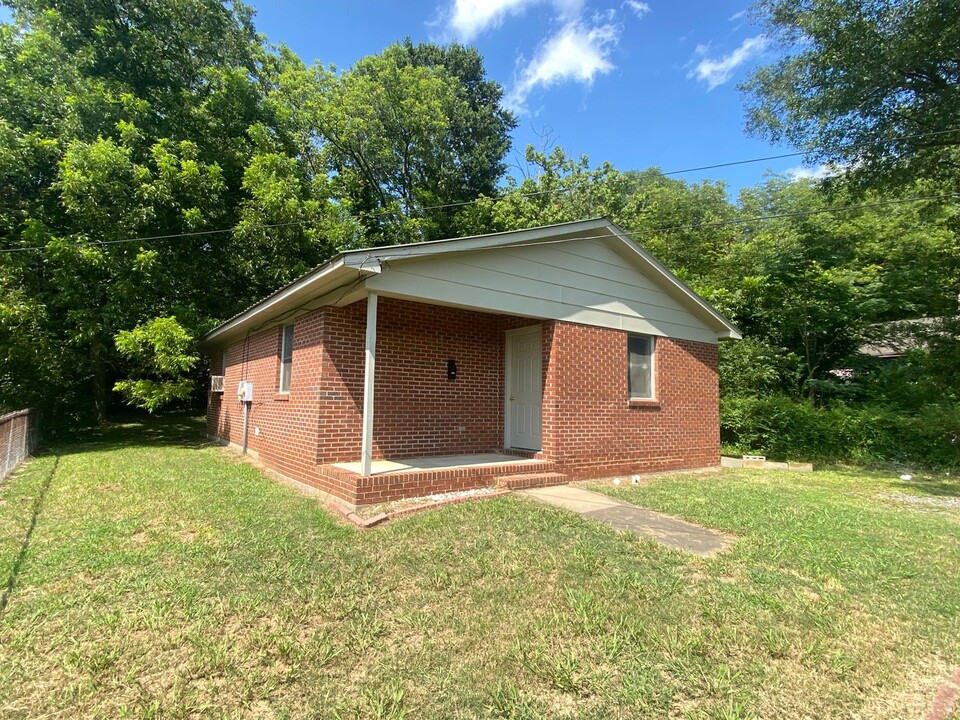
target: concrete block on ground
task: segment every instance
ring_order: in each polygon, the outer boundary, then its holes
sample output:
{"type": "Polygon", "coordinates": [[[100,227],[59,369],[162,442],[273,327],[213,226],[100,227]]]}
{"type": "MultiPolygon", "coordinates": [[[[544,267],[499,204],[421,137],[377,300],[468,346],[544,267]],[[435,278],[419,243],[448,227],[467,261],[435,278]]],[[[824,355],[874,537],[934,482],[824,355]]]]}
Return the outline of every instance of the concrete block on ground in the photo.
{"type": "Polygon", "coordinates": [[[813,464],[804,462],[791,462],[793,461],[787,463],[789,470],[799,472],[813,472],[813,464]]]}
{"type": "Polygon", "coordinates": [[[743,467],[743,462],[741,458],[731,457],[725,456],[721,456],[721,467],[734,468],[738,468],[743,467]]]}
{"type": "Polygon", "coordinates": [[[787,462],[766,461],[765,466],[766,469],[777,470],[788,470],[789,468],[787,462]]]}
{"type": "Polygon", "coordinates": [[[765,456],[753,455],[744,455],[742,459],[742,466],[745,468],[764,468],[766,464],[766,460],[765,456]]]}

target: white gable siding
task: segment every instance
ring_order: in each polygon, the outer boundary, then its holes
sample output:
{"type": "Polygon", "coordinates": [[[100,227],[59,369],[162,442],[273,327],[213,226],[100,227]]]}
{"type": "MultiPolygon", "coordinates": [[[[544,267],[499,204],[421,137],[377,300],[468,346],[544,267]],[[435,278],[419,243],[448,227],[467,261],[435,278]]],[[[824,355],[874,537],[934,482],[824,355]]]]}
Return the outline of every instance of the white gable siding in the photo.
{"type": "Polygon", "coordinates": [[[382,272],[366,281],[366,289],[398,297],[520,315],[561,320],[633,332],[715,343],[719,331],[707,325],[663,285],[654,282],[638,269],[635,262],[626,259],[602,241],[581,239],[562,243],[501,247],[493,249],[400,259],[387,258],[382,272]]]}

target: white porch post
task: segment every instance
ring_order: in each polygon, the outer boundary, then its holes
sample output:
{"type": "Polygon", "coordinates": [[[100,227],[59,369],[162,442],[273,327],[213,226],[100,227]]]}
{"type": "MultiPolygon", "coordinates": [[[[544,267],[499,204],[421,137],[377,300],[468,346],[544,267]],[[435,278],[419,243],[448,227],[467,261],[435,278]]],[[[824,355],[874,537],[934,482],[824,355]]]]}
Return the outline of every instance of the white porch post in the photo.
{"type": "Polygon", "coordinates": [[[361,476],[367,476],[371,475],[372,460],[373,425],[374,409],[374,385],[377,323],[377,296],[376,292],[370,292],[367,297],[366,334],[365,351],[364,384],[362,426],[361,461],[361,476]]]}

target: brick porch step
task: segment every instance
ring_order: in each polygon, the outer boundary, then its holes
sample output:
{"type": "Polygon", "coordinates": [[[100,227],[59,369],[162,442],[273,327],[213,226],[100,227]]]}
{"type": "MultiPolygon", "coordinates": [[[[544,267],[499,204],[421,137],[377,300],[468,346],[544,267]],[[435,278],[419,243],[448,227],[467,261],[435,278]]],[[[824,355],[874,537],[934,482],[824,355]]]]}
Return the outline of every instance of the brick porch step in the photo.
{"type": "Polygon", "coordinates": [[[498,477],[495,483],[497,486],[513,490],[563,484],[569,482],[569,477],[564,474],[556,472],[542,472],[538,473],[516,474],[498,477]]]}

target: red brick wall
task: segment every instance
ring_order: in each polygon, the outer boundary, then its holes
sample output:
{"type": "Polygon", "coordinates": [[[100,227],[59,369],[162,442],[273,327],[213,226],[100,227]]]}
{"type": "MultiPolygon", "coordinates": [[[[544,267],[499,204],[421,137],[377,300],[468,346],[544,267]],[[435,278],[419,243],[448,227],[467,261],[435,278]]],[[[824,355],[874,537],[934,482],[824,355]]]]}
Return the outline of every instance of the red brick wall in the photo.
{"type": "MultiPolygon", "coordinates": [[[[556,462],[560,470],[577,477],[716,465],[719,461],[719,428],[715,345],[660,338],[655,351],[657,403],[633,408],[627,398],[627,335],[623,332],[558,322],[505,317],[382,298],[379,303],[374,450],[375,458],[486,452],[503,446],[504,330],[541,324],[544,368],[543,459],[556,462]],[[459,378],[452,382],[445,377],[448,358],[457,360],[459,378]]],[[[296,320],[290,394],[278,395],[280,327],[264,330],[228,347],[224,395],[211,394],[208,412],[208,433],[241,444],[242,406],[236,399],[236,387],[241,378],[255,382],[248,444],[269,467],[349,500],[357,499],[358,485],[321,473],[320,465],[359,460],[360,448],[366,303],[362,301],[343,308],[323,307],[296,320]]],[[[219,369],[220,353],[210,358],[213,369],[219,369]]],[[[404,488],[404,495],[423,494],[416,488],[404,488]]]]}
{"type": "MultiPolygon", "coordinates": [[[[243,405],[236,400],[236,389],[241,379],[254,382],[254,401],[251,405],[249,423],[248,448],[259,453],[262,461],[281,472],[299,479],[313,472],[318,445],[317,428],[320,406],[317,388],[321,379],[321,363],[320,344],[322,336],[324,315],[321,311],[315,311],[295,320],[290,393],[279,394],[279,383],[281,328],[277,326],[252,335],[247,339],[229,346],[226,353],[225,389],[222,395],[211,393],[207,419],[208,433],[239,445],[242,441],[243,405]]],[[[221,357],[217,352],[211,359],[211,367],[219,368],[221,357]]]]}
{"type": "Polygon", "coordinates": [[[627,334],[620,331],[556,322],[544,329],[549,361],[544,390],[544,457],[556,461],[562,471],[577,477],[599,477],[632,472],[711,466],[719,465],[719,436],[717,350],[715,345],[657,337],[655,355],[655,403],[631,404],[628,397],[627,334]]]}
{"type": "MultiPolygon", "coordinates": [[[[487,452],[503,446],[503,414],[504,328],[538,324],[532,320],[479,313],[380,297],[378,305],[377,356],[375,380],[374,457],[402,458],[419,456],[487,452]],[[457,380],[447,380],[447,359],[457,360],[457,380]]],[[[322,397],[326,400],[320,416],[320,452],[317,460],[322,463],[356,461],[360,456],[366,304],[365,300],[346,307],[325,309],[322,397]]]]}

